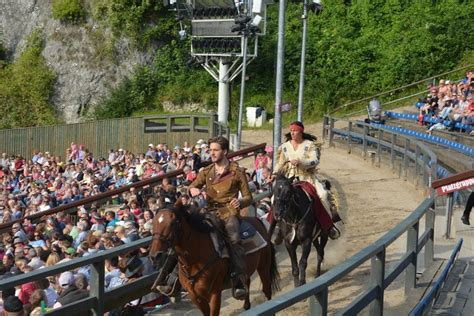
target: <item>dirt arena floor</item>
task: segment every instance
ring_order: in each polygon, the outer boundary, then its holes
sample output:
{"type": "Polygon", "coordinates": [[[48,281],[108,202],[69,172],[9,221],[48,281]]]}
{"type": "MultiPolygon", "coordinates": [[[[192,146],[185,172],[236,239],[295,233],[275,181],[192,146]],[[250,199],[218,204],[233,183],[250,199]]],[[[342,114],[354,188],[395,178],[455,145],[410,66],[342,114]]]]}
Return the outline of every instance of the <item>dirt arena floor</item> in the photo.
{"type": "MultiPolygon", "coordinates": [[[[320,173],[332,181],[339,199],[341,214],[344,220],[344,225],[339,225],[342,235],[340,239],[328,243],[323,269],[327,271],[372,243],[410,214],[424,199],[423,192],[417,190],[412,184],[401,179],[389,169],[377,168],[357,154],[348,155],[346,151],[324,145],[320,165],[320,173]]],[[[331,286],[329,292],[329,314],[335,314],[349,304],[359,294],[363,292],[365,284],[369,282],[370,260],[340,281],[331,286]]],[[[386,291],[385,307],[388,314],[395,314],[404,306],[403,282],[396,280],[386,291]]],[[[291,274],[291,264],[285,249],[282,245],[277,247],[277,257],[281,278],[282,293],[293,289],[293,280],[291,274]]],[[[247,144],[272,143],[272,131],[253,130],[243,132],[243,142],[247,144]]],[[[185,299],[182,303],[152,314],[187,315],[200,315],[191,303],[185,299]]],[[[229,291],[224,291],[221,315],[236,315],[243,312],[242,303],[231,298],[229,291]]],[[[258,277],[254,277],[251,288],[251,300],[254,307],[265,300],[258,277]]],[[[405,244],[402,240],[387,249],[387,261],[394,261],[400,257],[400,252],[405,250],[405,244]]],[[[282,315],[308,315],[308,302],[302,302],[280,313],[282,315]]],[[[315,249],[310,256],[307,274],[307,283],[315,277],[316,265],[315,249]]],[[[322,129],[322,124],[315,124],[305,127],[307,131],[320,137],[322,129]]],[[[251,158],[241,162],[244,165],[253,163],[251,158]]]]}

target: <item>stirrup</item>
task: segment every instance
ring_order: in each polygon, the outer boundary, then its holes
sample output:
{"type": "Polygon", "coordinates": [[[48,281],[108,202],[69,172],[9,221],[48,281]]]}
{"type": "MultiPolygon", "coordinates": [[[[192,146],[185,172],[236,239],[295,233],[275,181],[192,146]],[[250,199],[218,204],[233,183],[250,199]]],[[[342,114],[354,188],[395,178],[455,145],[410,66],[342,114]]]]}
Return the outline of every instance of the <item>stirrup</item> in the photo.
{"type": "Polygon", "coordinates": [[[334,226],[332,226],[329,230],[328,235],[330,239],[334,240],[339,238],[341,234],[339,230],[340,229],[338,229],[334,226]]]}

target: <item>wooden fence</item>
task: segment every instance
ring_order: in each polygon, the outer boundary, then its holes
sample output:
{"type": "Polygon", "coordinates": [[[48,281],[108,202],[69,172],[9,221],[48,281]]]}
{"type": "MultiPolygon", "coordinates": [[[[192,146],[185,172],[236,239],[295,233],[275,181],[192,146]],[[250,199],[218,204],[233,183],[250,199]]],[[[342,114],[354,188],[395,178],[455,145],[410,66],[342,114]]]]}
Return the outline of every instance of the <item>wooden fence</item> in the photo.
{"type": "Polygon", "coordinates": [[[107,157],[108,150],[122,148],[135,153],[145,152],[149,144],[167,143],[170,147],[177,145],[182,146],[185,140],[193,143],[200,139],[207,139],[218,134],[226,134],[227,130],[218,125],[216,114],[182,114],[178,115],[163,115],[101,120],[72,124],[0,130],[0,151],[12,155],[21,155],[26,158],[31,158],[35,150],[48,151],[51,155],[60,156],[63,160],[66,154],[66,150],[72,143],[83,144],[86,149],[93,153],[95,157],[107,157]]]}

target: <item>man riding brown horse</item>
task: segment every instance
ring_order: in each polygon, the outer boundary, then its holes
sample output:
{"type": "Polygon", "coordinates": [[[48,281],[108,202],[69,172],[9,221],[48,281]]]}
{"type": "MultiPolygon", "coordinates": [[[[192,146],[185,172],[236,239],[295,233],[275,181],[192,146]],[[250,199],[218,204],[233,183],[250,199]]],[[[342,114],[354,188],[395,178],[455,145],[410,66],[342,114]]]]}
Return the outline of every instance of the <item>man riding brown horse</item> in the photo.
{"type": "Polygon", "coordinates": [[[189,188],[189,192],[192,197],[201,194],[201,189],[205,188],[205,194],[207,201],[207,206],[205,209],[206,214],[217,218],[224,228],[225,238],[229,246],[231,261],[231,275],[233,282],[233,294],[236,299],[244,299],[248,291],[245,285],[246,274],[246,269],[245,252],[242,246],[240,236],[240,209],[244,208],[250,205],[252,197],[244,170],[239,167],[237,163],[229,161],[226,156],[229,150],[229,143],[227,139],[223,137],[216,137],[209,140],[210,153],[212,164],[200,171],[197,177],[189,188]],[[242,197],[239,199],[239,191],[242,197]]]}

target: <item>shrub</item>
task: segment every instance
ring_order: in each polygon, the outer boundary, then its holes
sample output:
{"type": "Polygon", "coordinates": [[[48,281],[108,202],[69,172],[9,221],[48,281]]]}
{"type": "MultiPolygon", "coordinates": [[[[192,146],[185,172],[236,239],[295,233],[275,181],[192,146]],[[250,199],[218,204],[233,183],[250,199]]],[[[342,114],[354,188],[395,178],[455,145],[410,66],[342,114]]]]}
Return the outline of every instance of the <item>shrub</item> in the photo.
{"type": "Polygon", "coordinates": [[[84,7],[83,0],[52,0],[52,12],[53,18],[59,20],[63,22],[67,22],[76,23],[81,22],[85,17],[85,12],[84,7]]]}
{"type": "Polygon", "coordinates": [[[12,64],[8,64],[0,68],[0,128],[10,128],[43,125],[53,124],[57,122],[55,115],[55,111],[49,103],[50,98],[53,92],[53,87],[55,79],[55,73],[48,67],[44,58],[41,54],[43,47],[43,42],[39,31],[34,31],[28,39],[27,46],[19,58],[12,64]]]}

